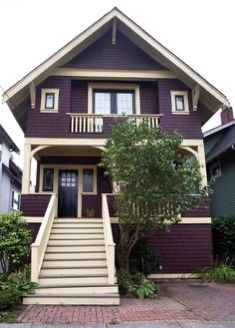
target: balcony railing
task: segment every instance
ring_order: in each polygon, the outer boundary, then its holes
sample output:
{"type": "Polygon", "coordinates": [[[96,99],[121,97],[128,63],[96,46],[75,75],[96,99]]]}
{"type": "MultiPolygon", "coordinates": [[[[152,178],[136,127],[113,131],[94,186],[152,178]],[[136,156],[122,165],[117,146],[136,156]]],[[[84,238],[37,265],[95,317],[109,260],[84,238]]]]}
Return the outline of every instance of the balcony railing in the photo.
{"type": "MultiPolygon", "coordinates": [[[[115,124],[115,120],[116,121],[122,117],[122,115],[108,115],[92,114],[88,114],[68,113],[70,120],[70,133],[89,134],[98,134],[103,133],[106,125],[115,124]]],[[[128,118],[135,121],[138,126],[145,119],[152,128],[159,126],[160,122],[160,117],[163,115],[157,114],[153,115],[153,114],[147,115],[149,114],[134,115],[127,115],[128,118]]]]}

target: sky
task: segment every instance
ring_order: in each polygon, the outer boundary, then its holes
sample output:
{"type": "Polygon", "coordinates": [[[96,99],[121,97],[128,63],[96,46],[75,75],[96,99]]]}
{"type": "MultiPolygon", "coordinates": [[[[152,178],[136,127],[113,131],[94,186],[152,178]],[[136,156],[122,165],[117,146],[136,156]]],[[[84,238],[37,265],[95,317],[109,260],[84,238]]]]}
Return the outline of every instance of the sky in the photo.
{"type": "MultiPolygon", "coordinates": [[[[150,34],[194,69],[226,95],[235,109],[235,44],[234,40],[235,26],[235,0],[150,0],[140,1],[134,0],[37,0],[0,0],[0,33],[1,41],[0,64],[0,87],[6,90],[30,71],[115,6],[121,10],[150,34]]],[[[19,147],[23,149],[23,134],[14,119],[6,105],[0,105],[0,122],[19,147]]],[[[220,124],[218,112],[204,128],[209,129],[220,124]]],[[[23,150],[18,158],[15,154],[15,159],[18,165],[22,166],[23,150]]]]}

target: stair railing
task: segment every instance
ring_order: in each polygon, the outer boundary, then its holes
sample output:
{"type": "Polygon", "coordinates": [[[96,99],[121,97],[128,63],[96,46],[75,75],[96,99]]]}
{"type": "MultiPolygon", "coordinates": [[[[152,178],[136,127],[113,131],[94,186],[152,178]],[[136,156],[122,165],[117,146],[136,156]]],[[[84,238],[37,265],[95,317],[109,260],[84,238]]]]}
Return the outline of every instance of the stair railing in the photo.
{"type": "Polygon", "coordinates": [[[43,260],[45,252],[48,242],[51,230],[55,215],[55,204],[56,196],[57,195],[53,194],[52,195],[49,202],[38,233],[35,241],[31,246],[31,281],[38,283],[39,275],[43,260]]]}
{"type": "Polygon", "coordinates": [[[113,240],[113,236],[111,226],[111,222],[109,212],[107,197],[108,194],[102,194],[102,215],[103,219],[104,231],[105,247],[107,263],[108,275],[108,283],[110,284],[114,284],[115,282],[115,244],[113,240]]]}

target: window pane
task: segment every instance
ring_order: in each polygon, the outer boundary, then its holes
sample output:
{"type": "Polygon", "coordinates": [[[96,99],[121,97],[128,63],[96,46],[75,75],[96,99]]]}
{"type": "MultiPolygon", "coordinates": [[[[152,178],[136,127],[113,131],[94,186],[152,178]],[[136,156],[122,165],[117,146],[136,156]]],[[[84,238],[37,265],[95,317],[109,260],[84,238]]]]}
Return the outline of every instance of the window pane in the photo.
{"type": "Polygon", "coordinates": [[[43,184],[43,191],[53,191],[53,180],[54,170],[52,169],[44,169],[43,184]]]}
{"type": "Polygon", "coordinates": [[[133,94],[134,93],[117,93],[117,113],[120,114],[134,114],[133,94]]]}
{"type": "Polygon", "coordinates": [[[95,92],[94,95],[94,113],[97,114],[110,114],[111,112],[111,94],[107,92],[95,92]]]}
{"type": "Polygon", "coordinates": [[[48,109],[54,109],[54,105],[55,95],[54,93],[46,93],[45,98],[45,108],[48,109]]]}
{"type": "Polygon", "coordinates": [[[93,192],[94,186],[93,187],[94,170],[92,169],[84,169],[83,172],[83,192],[93,192]]]}
{"type": "Polygon", "coordinates": [[[20,195],[17,191],[13,190],[12,193],[12,203],[11,205],[12,209],[17,210],[21,209],[20,208],[20,195]]]}
{"type": "Polygon", "coordinates": [[[180,95],[176,95],[178,96],[175,96],[176,110],[179,111],[184,111],[184,97],[180,95]]]}

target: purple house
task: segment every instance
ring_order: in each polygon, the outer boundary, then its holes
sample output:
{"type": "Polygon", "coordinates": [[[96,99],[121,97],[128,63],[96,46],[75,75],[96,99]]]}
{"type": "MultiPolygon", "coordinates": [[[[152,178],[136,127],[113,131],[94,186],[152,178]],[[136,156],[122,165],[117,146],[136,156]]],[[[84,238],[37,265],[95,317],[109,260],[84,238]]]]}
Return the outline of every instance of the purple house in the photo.
{"type": "MultiPolygon", "coordinates": [[[[182,151],[196,158],[199,163],[204,185],[208,184],[207,179],[203,140],[201,126],[227,100],[223,94],[116,8],[114,8],[100,19],[14,85],[6,92],[5,99],[25,134],[24,162],[21,209],[25,218],[30,224],[35,241],[32,245],[32,280],[38,283],[36,294],[25,299],[25,304],[119,304],[119,297],[115,274],[115,246],[118,218],[114,216],[112,209],[113,188],[102,169],[97,166],[111,132],[111,126],[123,112],[137,122],[141,122],[145,117],[152,126],[160,125],[168,132],[179,131],[183,136],[182,151]],[[31,162],[34,157],[37,162],[37,178],[36,193],[30,193],[30,178],[31,162]]],[[[208,206],[204,205],[195,212],[183,214],[181,222],[173,227],[170,233],[157,232],[149,237],[150,244],[161,254],[161,263],[149,277],[170,278],[189,277],[200,269],[212,264],[211,220],[208,206]]]]}

